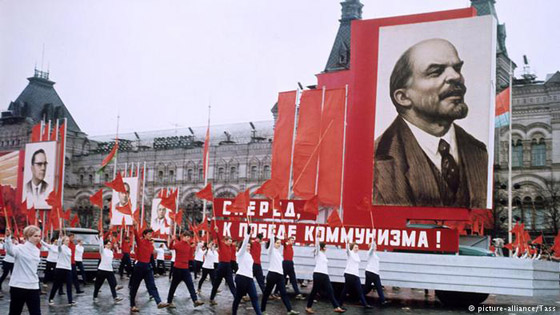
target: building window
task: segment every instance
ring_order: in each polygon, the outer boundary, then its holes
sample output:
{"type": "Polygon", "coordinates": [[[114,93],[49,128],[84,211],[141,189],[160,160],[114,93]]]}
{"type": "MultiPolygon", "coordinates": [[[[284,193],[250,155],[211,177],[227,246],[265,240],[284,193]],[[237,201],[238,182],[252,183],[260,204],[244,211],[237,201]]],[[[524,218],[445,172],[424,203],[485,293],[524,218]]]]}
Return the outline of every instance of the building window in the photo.
{"type": "Polygon", "coordinates": [[[84,184],[84,175],[80,175],[79,180],[79,184],[82,185],[84,184]]]}
{"type": "Polygon", "coordinates": [[[198,175],[199,181],[204,181],[204,175],[203,170],[201,167],[198,171],[198,175]]]}
{"type": "Polygon", "coordinates": [[[159,183],[163,182],[163,171],[160,170],[158,173],[158,182],[161,182],[159,183]]]}
{"type": "Polygon", "coordinates": [[[193,171],[192,169],[188,169],[187,172],[187,180],[188,182],[192,182],[193,180],[193,171]]]}
{"type": "Polygon", "coordinates": [[[218,181],[223,181],[225,176],[225,169],[223,167],[219,167],[221,168],[218,168],[218,181]]]}
{"type": "Polygon", "coordinates": [[[104,180],[105,182],[109,182],[109,174],[105,173],[104,176],[104,180]]]}
{"type": "Polygon", "coordinates": [[[513,143],[511,148],[512,150],[512,166],[515,167],[522,167],[523,165],[523,147],[521,141],[518,141],[513,143]]]}
{"type": "Polygon", "coordinates": [[[93,175],[91,174],[89,175],[88,176],[89,183],[90,185],[93,184],[93,175]]]}
{"type": "Polygon", "coordinates": [[[173,170],[170,170],[169,173],[169,180],[170,182],[174,182],[174,176],[175,174],[173,170]]]}
{"type": "Polygon", "coordinates": [[[233,181],[237,180],[238,175],[237,172],[237,168],[235,167],[231,167],[230,170],[230,180],[233,181]]]}
{"type": "Polygon", "coordinates": [[[263,171],[264,179],[270,179],[271,176],[270,167],[269,165],[265,165],[263,171]]]}
{"type": "Polygon", "coordinates": [[[546,146],[542,141],[539,143],[535,141],[534,140],[531,146],[532,158],[532,166],[545,166],[546,164],[546,146]]]}
{"type": "Polygon", "coordinates": [[[251,166],[250,173],[250,179],[257,179],[257,177],[258,167],[256,165],[252,165],[254,166],[251,166]]]}

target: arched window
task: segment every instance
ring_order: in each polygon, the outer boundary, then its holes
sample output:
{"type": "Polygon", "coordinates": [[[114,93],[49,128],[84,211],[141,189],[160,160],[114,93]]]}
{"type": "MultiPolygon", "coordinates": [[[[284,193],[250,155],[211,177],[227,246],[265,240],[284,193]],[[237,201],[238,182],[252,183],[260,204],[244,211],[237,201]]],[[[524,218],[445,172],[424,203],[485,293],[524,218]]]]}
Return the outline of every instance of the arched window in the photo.
{"type": "Polygon", "coordinates": [[[539,140],[533,139],[531,146],[531,156],[532,166],[545,166],[546,164],[546,146],[543,140],[541,139],[539,140]]]}
{"type": "Polygon", "coordinates": [[[225,169],[223,167],[219,167],[221,168],[218,168],[218,172],[217,176],[219,181],[223,181],[225,178],[225,169]]]}
{"type": "Polygon", "coordinates": [[[104,175],[104,181],[107,182],[109,181],[109,175],[110,174],[106,173],[104,175]]]}
{"type": "Polygon", "coordinates": [[[91,174],[88,175],[89,184],[92,185],[93,183],[93,175],[91,174]]]}
{"type": "Polygon", "coordinates": [[[230,172],[229,177],[231,181],[233,181],[237,180],[238,175],[237,172],[237,168],[235,167],[230,167],[230,172]]]}
{"type": "Polygon", "coordinates": [[[518,141],[513,141],[511,149],[512,149],[512,166],[515,167],[522,167],[523,165],[523,146],[521,140],[516,140],[518,141]]]}
{"type": "Polygon", "coordinates": [[[82,185],[84,184],[84,176],[82,173],[79,178],[79,184],[82,185]]]}
{"type": "Polygon", "coordinates": [[[251,165],[250,174],[250,179],[254,179],[253,180],[257,179],[258,169],[259,168],[255,165],[253,165],[252,167],[251,165]]]}
{"type": "Polygon", "coordinates": [[[174,176],[175,174],[173,170],[169,170],[169,180],[170,182],[174,182],[174,176]]]}
{"type": "Polygon", "coordinates": [[[534,228],[537,230],[546,230],[547,228],[546,224],[547,222],[545,206],[543,197],[539,196],[535,198],[534,205],[534,228]]]}
{"type": "Polygon", "coordinates": [[[531,197],[527,196],[528,197],[523,198],[523,202],[521,215],[523,223],[525,223],[525,227],[528,228],[533,229],[533,225],[532,227],[533,222],[532,218],[533,206],[533,202],[531,197]]]}
{"type": "Polygon", "coordinates": [[[204,181],[204,175],[203,170],[204,169],[200,168],[199,167],[198,174],[199,181],[204,181]]]}
{"type": "Polygon", "coordinates": [[[265,165],[263,169],[263,173],[264,179],[270,179],[271,175],[270,167],[269,165],[265,165]]]}
{"type": "Polygon", "coordinates": [[[188,169],[187,172],[187,180],[188,182],[192,182],[193,180],[193,169],[188,169]]]}
{"type": "Polygon", "coordinates": [[[159,183],[163,182],[164,174],[162,170],[158,171],[158,182],[161,182],[159,183]]]}

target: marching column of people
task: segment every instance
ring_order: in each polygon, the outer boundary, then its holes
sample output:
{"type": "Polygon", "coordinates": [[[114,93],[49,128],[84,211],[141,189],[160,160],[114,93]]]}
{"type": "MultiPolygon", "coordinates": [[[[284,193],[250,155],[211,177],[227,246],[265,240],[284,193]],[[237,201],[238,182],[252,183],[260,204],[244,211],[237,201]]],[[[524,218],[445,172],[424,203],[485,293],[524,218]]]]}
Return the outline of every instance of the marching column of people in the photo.
{"type": "MultiPolygon", "coordinates": [[[[205,279],[209,276],[213,285],[209,300],[211,305],[216,305],[215,297],[224,278],[233,296],[232,314],[236,314],[242,300],[250,300],[256,315],[265,313],[268,301],[274,289],[277,289],[288,314],[299,314],[292,306],[286,292],[285,276],[289,278],[297,298],[303,297],[297,286],[294,264],[293,237],[289,237],[286,242],[272,233],[269,238],[268,251],[269,266],[265,283],[261,263],[262,233],[251,241],[251,231],[247,231],[237,252],[229,236],[223,236],[217,227],[213,231],[213,239],[206,243],[194,239],[193,231],[183,231],[179,237],[168,238],[168,247],[175,252],[175,263],[171,271],[171,281],[166,303],[161,300],[154,279],[154,269],[150,262],[155,252],[151,229],[144,229],[140,234],[136,222],[134,230],[136,261],[129,282],[131,312],[139,312],[135,299],[140,284],[144,280],[150,297],[154,299],[158,308],[175,307],[173,303],[176,290],[181,282],[185,283],[195,307],[203,305],[198,297],[205,279]],[[196,292],[191,272],[196,273],[200,268],[202,272],[196,292]],[[259,304],[255,279],[262,292],[262,299],[259,304]],[[237,270],[234,281],[231,264],[236,261],[237,270]]],[[[72,256],[76,256],[79,263],[82,252],[78,245],[75,253],[72,249],[72,235],[66,235],[61,228],[57,241],[51,238],[51,243],[41,242],[41,230],[31,224],[22,231],[26,241],[19,245],[7,228],[4,247],[12,265],[5,268],[6,273],[12,272],[10,280],[10,314],[21,314],[26,304],[30,314],[40,314],[40,285],[37,270],[40,259],[40,244],[49,251],[43,284],[54,281],[48,297],[49,305],[53,305],[55,296],[66,283],[66,293],[69,305],[75,305],[72,287],[76,280],[76,264],[72,264],[72,256]]],[[[367,265],[365,269],[365,287],[363,291],[359,273],[360,258],[358,245],[354,243],[346,244],[347,261],[344,273],[345,283],[341,295],[336,299],[329,275],[326,243],[315,237],[315,267],[313,271],[313,287],[307,299],[306,312],[311,314],[315,313],[312,307],[318,293],[330,300],[334,312],[341,313],[347,311],[342,306],[347,294],[352,290],[365,308],[371,308],[364,296],[375,287],[381,306],[389,303],[385,298],[379,274],[379,258],[376,252],[376,243],[372,242],[367,253],[367,265]]],[[[123,299],[116,292],[123,287],[117,284],[113,265],[115,244],[110,237],[105,241],[101,232],[99,238],[99,249],[100,259],[94,283],[93,300],[97,302],[101,287],[106,279],[116,305],[123,299]]],[[[125,239],[119,274],[123,273],[130,265],[130,239],[125,239]]],[[[156,256],[158,261],[164,260],[161,254],[156,256]]]]}

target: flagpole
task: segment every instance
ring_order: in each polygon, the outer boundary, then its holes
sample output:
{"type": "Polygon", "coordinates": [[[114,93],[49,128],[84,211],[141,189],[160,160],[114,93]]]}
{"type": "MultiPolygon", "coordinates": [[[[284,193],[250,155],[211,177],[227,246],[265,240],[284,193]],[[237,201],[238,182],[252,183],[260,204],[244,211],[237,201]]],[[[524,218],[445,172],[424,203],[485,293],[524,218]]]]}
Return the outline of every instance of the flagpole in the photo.
{"type": "Polygon", "coordinates": [[[178,213],[179,202],[178,202],[180,198],[179,199],[180,193],[179,186],[176,187],[177,191],[176,206],[174,210],[174,218],[175,218],[174,223],[174,227],[173,231],[175,237],[176,234],[176,225],[177,227],[176,217],[177,211],[178,213]]]}
{"type": "MultiPolygon", "coordinates": [[[[512,101],[512,83],[513,73],[512,62],[510,59],[509,84],[510,93],[509,98],[509,121],[508,144],[508,148],[509,146],[508,155],[508,215],[508,243],[512,242],[512,188],[512,118],[513,114],[512,101]]],[[[510,250],[510,258],[512,254],[510,250]]]]}
{"type": "MultiPolygon", "coordinates": [[[[203,161],[205,161],[205,164],[203,165],[204,183],[204,187],[208,186],[207,185],[207,177],[209,161],[210,140],[210,137],[208,137],[208,148],[207,152],[203,152],[203,155],[206,155],[206,157],[203,156],[203,161]]],[[[207,200],[203,198],[203,222],[207,222],[206,221],[207,213],[206,215],[207,200]]],[[[209,105],[208,108],[208,118],[207,131],[209,135],[210,121],[210,117],[211,105],[209,105]]]]}
{"type": "MultiPolygon", "coordinates": [[[[116,176],[117,168],[118,157],[118,153],[119,152],[115,152],[114,166],[113,175],[113,180],[116,176]]],[[[115,144],[113,145],[118,145],[118,137],[119,125],[120,115],[117,115],[117,120],[116,135],[115,144]]],[[[118,151],[118,149],[116,150],[118,151]]]]}
{"type": "MultiPolygon", "coordinates": [[[[289,200],[292,196],[293,182],[292,184],[293,178],[293,157],[295,146],[295,140],[297,128],[298,116],[298,109],[300,104],[301,98],[303,91],[298,87],[296,91],[296,98],[294,114],[294,123],[292,137],[292,141],[290,161],[289,179],[288,186],[288,193],[287,197],[289,200]]],[[[273,207],[274,209],[274,205],[273,203],[273,207]]]]}
{"type": "Polygon", "coordinates": [[[145,195],[145,185],[146,179],[145,181],[146,175],[146,163],[145,161],[143,166],[142,181],[142,190],[141,209],[141,219],[140,226],[143,226],[145,213],[144,199],[145,195]]]}
{"type": "Polygon", "coordinates": [[[344,185],[343,187],[344,179],[344,171],[345,163],[346,141],[347,119],[347,114],[348,104],[347,100],[348,96],[348,83],[345,87],[345,106],[344,119],[343,140],[342,165],[341,175],[340,190],[340,215],[342,219],[344,211],[343,208],[343,191],[344,185]]]}

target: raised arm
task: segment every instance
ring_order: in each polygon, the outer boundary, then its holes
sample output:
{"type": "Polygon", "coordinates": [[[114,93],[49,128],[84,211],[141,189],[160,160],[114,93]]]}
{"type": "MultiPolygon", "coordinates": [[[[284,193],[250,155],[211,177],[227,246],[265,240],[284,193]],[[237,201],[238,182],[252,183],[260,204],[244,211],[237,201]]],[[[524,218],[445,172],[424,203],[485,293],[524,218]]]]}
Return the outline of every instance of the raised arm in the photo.
{"type": "Polygon", "coordinates": [[[244,237],[242,244],[240,248],[236,254],[236,255],[238,258],[242,255],[246,253],[247,245],[249,241],[249,234],[246,234],[244,237]]]}
{"type": "Polygon", "coordinates": [[[368,257],[371,257],[374,252],[375,252],[374,247],[374,243],[372,243],[376,241],[374,239],[370,245],[370,247],[368,253],[368,257]]]}
{"type": "Polygon", "coordinates": [[[8,229],[6,229],[6,238],[4,244],[5,249],[7,254],[8,254],[14,257],[16,256],[16,251],[17,253],[16,247],[12,242],[11,231],[8,229]]]}
{"type": "Polygon", "coordinates": [[[62,238],[59,237],[58,241],[57,239],[57,244],[59,253],[62,252],[62,238]]]}
{"type": "Polygon", "coordinates": [[[102,233],[100,233],[99,238],[99,250],[100,254],[103,254],[104,246],[103,236],[102,233]]]}
{"type": "Polygon", "coordinates": [[[272,233],[269,239],[269,249],[268,247],[269,256],[272,252],[273,247],[274,249],[275,239],[275,235],[273,234],[272,233]]]}
{"type": "Polygon", "coordinates": [[[346,250],[347,256],[350,256],[351,251],[350,251],[349,247],[349,243],[347,241],[346,246],[346,250]]]}

